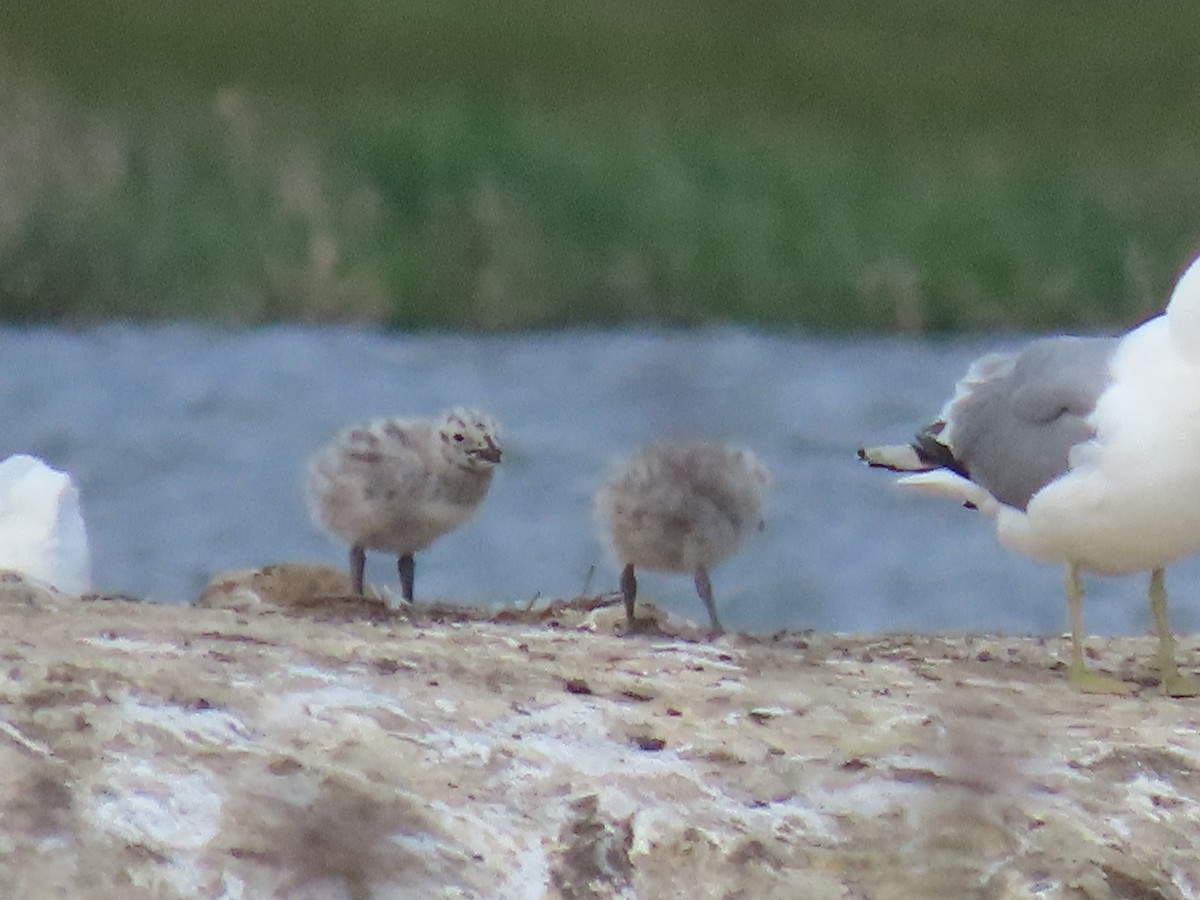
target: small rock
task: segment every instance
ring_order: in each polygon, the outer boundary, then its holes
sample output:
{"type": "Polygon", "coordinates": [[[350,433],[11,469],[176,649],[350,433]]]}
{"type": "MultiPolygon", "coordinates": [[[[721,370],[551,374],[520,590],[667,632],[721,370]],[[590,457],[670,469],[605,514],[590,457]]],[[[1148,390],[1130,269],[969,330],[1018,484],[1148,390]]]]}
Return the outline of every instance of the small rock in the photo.
{"type": "Polygon", "coordinates": [[[574,694],[590,695],[594,692],[585,680],[581,678],[568,678],[564,680],[564,687],[567,692],[574,694]]]}
{"type": "Polygon", "coordinates": [[[291,607],[324,597],[352,597],[350,578],[346,573],[324,565],[297,563],[281,563],[254,569],[234,570],[215,577],[206,587],[194,605],[202,607],[225,609],[242,612],[261,606],[291,607]]]}

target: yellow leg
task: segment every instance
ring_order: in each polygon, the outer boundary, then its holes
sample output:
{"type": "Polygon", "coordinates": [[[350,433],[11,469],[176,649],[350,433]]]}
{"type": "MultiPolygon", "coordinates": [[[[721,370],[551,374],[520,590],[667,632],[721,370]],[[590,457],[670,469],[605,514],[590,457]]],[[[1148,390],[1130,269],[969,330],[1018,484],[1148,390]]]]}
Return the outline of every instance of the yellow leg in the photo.
{"type": "Polygon", "coordinates": [[[1132,692],[1134,685],[1091,671],[1085,667],[1082,643],[1082,607],[1083,589],[1078,568],[1075,564],[1068,564],[1066,582],[1072,643],[1072,657],[1068,672],[1069,685],[1083,693],[1104,693],[1124,695],[1132,692]]]}
{"type": "Polygon", "coordinates": [[[1160,674],[1162,692],[1168,696],[1187,697],[1200,695],[1200,681],[1182,674],[1175,663],[1173,635],[1169,627],[1163,569],[1159,568],[1152,571],[1149,592],[1151,610],[1159,642],[1155,661],[1160,674]]]}

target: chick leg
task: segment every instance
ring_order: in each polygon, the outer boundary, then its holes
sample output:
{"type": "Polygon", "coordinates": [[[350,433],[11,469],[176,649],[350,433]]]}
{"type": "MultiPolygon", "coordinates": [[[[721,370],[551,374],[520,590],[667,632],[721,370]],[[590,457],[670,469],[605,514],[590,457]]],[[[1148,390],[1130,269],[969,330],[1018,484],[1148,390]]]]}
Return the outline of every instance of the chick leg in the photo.
{"type": "Polygon", "coordinates": [[[352,545],[349,552],[350,572],[353,593],[357,595],[363,595],[364,589],[365,548],[359,545],[352,545]]]}
{"type": "Polygon", "coordinates": [[[404,601],[413,604],[413,593],[415,566],[412,554],[406,554],[398,557],[398,570],[401,587],[401,595],[404,601]]]}
{"type": "Polygon", "coordinates": [[[1088,670],[1085,666],[1082,644],[1082,608],[1083,589],[1078,568],[1074,563],[1068,565],[1066,581],[1072,642],[1072,657],[1068,674],[1069,684],[1075,689],[1085,693],[1105,693],[1121,695],[1131,693],[1134,686],[1125,682],[1088,670]]]}
{"type": "Polygon", "coordinates": [[[1159,641],[1156,659],[1162,693],[1169,696],[1180,697],[1190,697],[1200,695],[1200,680],[1183,675],[1178,669],[1174,655],[1174,642],[1167,615],[1167,601],[1164,583],[1164,570],[1159,568],[1152,571],[1149,593],[1151,609],[1159,641]]]}
{"type": "Polygon", "coordinates": [[[627,626],[632,627],[634,623],[634,612],[637,590],[637,584],[634,565],[629,563],[623,568],[620,578],[620,585],[623,597],[627,620],[627,626]]]}
{"type": "Polygon", "coordinates": [[[719,621],[712,591],[711,582],[707,570],[702,566],[695,572],[695,584],[697,592],[704,603],[710,617],[711,629],[714,634],[723,634],[724,630],[719,621]]]}

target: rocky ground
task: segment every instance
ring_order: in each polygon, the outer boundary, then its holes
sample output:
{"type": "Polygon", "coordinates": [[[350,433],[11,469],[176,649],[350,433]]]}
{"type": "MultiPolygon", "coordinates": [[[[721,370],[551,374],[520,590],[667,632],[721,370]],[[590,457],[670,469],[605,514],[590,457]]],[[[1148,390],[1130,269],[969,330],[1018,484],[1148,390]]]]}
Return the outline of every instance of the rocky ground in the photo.
{"type": "MultiPolygon", "coordinates": [[[[658,618],[640,633],[622,636],[622,613],[603,597],[487,613],[437,605],[390,612],[382,603],[347,599],[343,575],[312,567],[282,566],[220,579],[196,607],[166,607],[100,597],[65,598],[13,577],[0,578],[0,896],[18,898],[666,898],[1168,898],[1200,896],[1200,702],[1159,697],[1148,668],[1152,639],[1093,640],[1093,665],[1145,683],[1134,697],[1082,696],[1065,686],[1060,638],[802,634],[708,639],[694,626],[658,618]]],[[[1200,665],[1200,642],[1181,639],[1179,661],[1192,672],[1200,665]]]]}

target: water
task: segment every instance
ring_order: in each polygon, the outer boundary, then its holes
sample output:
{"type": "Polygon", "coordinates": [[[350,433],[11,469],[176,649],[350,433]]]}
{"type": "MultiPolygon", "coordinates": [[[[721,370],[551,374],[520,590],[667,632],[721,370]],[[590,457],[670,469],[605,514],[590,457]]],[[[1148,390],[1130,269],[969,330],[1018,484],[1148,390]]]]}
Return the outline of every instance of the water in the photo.
{"type": "MultiPolygon", "coordinates": [[[[760,454],[776,478],[764,530],[713,575],[721,616],[729,627],[762,631],[789,628],[858,631],[909,629],[1059,633],[1067,622],[1061,570],[999,549],[989,521],[948,501],[914,496],[891,486],[891,475],[862,468],[854,453],[863,442],[900,441],[939,407],[971,358],[1016,340],[821,339],[724,329],[684,332],[587,332],[498,337],[404,336],[357,330],[286,327],[231,332],[187,326],[149,328],[113,325],[79,332],[1,329],[0,453],[32,452],[73,473],[79,482],[92,537],[96,588],[167,601],[192,600],[212,575],[232,568],[303,559],[344,566],[345,551],[310,524],[299,486],[307,456],[342,426],[383,414],[432,414],[449,405],[474,404],[490,410],[504,425],[506,456],[479,518],[417,556],[417,595],[497,604],[578,594],[595,566],[591,589],[615,589],[616,573],[591,525],[590,498],[613,458],[647,439],[684,433],[742,442],[760,454]]],[[[1149,627],[1144,577],[1090,578],[1084,625],[1097,633],[1138,633],[1149,627]]],[[[1168,571],[1176,629],[1193,632],[1200,624],[1200,563],[1191,559],[1168,571]]],[[[643,574],[643,594],[701,622],[705,614],[688,577],[643,574]]],[[[376,554],[368,558],[367,580],[395,586],[394,561],[376,554]]]]}

